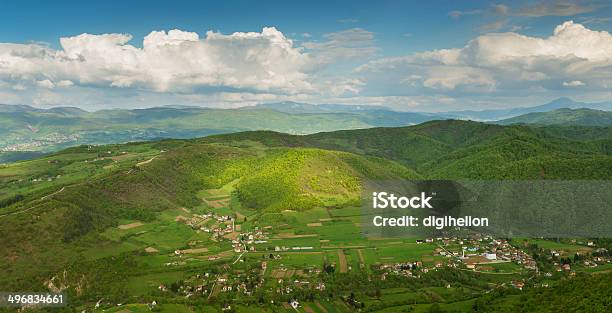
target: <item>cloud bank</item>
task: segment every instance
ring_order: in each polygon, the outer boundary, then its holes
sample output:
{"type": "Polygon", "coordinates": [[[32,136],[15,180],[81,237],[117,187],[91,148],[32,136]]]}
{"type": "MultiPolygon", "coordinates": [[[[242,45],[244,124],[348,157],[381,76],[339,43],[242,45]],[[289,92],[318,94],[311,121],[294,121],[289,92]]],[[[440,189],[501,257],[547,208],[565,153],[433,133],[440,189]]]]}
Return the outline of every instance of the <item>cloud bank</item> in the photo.
{"type": "Polygon", "coordinates": [[[197,33],[178,30],[152,32],[144,38],[141,49],[127,43],[133,38],[127,34],[106,34],[100,35],[84,34],[60,39],[61,49],[55,50],[41,44],[0,44],[0,79],[17,81],[29,81],[46,88],[69,86],[73,84],[117,87],[121,88],[130,87],[146,88],[160,92],[189,90],[201,86],[212,86],[289,93],[310,92],[314,90],[309,78],[308,69],[313,61],[311,57],[274,27],[268,27],[259,32],[238,32],[226,35],[210,31],[201,39],[197,33]]]}
{"type": "Polygon", "coordinates": [[[389,84],[396,84],[400,88],[409,88],[442,92],[460,90],[467,93],[484,93],[524,91],[536,87],[552,90],[561,88],[582,86],[597,90],[606,90],[612,87],[612,35],[604,31],[594,31],[572,21],[568,21],[556,27],[552,35],[546,38],[531,37],[512,32],[486,34],[471,40],[462,48],[435,50],[400,57],[386,58],[372,61],[357,68],[354,73],[385,80],[389,84]]]}

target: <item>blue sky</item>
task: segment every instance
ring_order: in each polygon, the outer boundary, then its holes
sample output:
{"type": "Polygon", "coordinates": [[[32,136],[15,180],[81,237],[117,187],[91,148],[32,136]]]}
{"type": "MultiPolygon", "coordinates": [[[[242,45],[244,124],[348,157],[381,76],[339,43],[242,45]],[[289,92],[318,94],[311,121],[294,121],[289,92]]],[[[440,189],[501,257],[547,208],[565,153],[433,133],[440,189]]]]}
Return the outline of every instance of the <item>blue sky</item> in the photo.
{"type": "Polygon", "coordinates": [[[431,111],[532,105],[562,96],[588,101],[601,101],[609,98],[612,79],[609,33],[612,29],[612,8],[604,2],[528,1],[520,2],[458,1],[90,1],[14,1],[0,4],[0,102],[28,104],[38,106],[72,105],[90,109],[113,107],[138,107],[169,104],[184,104],[229,107],[288,100],[309,102],[386,105],[403,110],[431,111]],[[149,48],[143,46],[143,38],[151,38],[149,48]],[[149,36],[154,31],[165,31],[159,36],[149,36]]]}
{"type": "MultiPolygon", "coordinates": [[[[171,29],[175,28],[201,32],[212,30],[228,33],[240,31],[260,31],[262,27],[273,26],[287,34],[297,34],[308,33],[316,35],[342,30],[352,26],[358,26],[380,34],[379,41],[391,52],[407,52],[423,49],[437,48],[443,45],[461,44],[475,32],[469,27],[454,27],[456,22],[448,18],[448,12],[459,8],[452,2],[424,2],[418,5],[405,1],[381,1],[376,3],[369,1],[338,2],[328,1],[181,1],[177,4],[172,1],[106,1],[102,2],[60,1],[59,5],[48,1],[17,1],[3,4],[0,25],[9,32],[3,32],[2,40],[14,42],[42,41],[56,45],[59,37],[79,34],[84,32],[93,34],[119,32],[127,32],[138,38],[144,37],[152,30],[171,29]],[[409,44],[400,42],[407,32],[419,39],[409,44]],[[422,33],[417,29],[428,29],[422,33]]],[[[471,8],[483,5],[470,4],[471,8]]]]}
{"type": "MultiPolygon", "coordinates": [[[[0,38],[4,42],[17,42],[42,41],[57,47],[58,38],[83,33],[130,33],[136,38],[142,38],[153,30],[180,29],[199,32],[213,30],[225,33],[252,31],[259,31],[266,26],[274,26],[286,34],[298,34],[309,33],[316,36],[353,27],[361,27],[377,34],[377,42],[381,45],[383,54],[389,55],[460,46],[483,31],[478,28],[488,22],[493,23],[497,18],[474,14],[454,19],[448,15],[453,11],[467,12],[486,9],[496,2],[484,1],[265,1],[161,1],[36,1],[26,0],[3,3],[0,15],[0,26],[4,30],[0,38]]],[[[541,36],[549,34],[553,27],[567,20],[568,16],[548,16],[539,18],[519,18],[521,27],[528,27],[524,34],[541,36]]],[[[612,11],[606,6],[594,12],[579,15],[585,17],[612,17],[612,11]]],[[[612,24],[612,19],[597,24],[608,30],[612,24]]],[[[511,2],[513,6],[520,7],[534,2],[511,2]]]]}

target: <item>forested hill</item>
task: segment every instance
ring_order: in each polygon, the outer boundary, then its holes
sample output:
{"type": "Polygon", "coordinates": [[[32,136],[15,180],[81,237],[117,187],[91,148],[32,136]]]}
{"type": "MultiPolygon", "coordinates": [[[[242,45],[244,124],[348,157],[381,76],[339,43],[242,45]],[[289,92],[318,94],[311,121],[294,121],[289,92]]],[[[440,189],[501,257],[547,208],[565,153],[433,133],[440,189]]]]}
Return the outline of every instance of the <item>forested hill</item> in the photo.
{"type": "Polygon", "coordinates": [[[29,291],[64,265],[82,259],[82,250],[103,248],[98,233],[125,220],[153,221],[164,211],[185,207],[190,208],[202,206],[202,191],[208,189],[231,188],[236,199],[242,206],[264,212],[301,211],[317,207],[344,205],[359,203],[362,179],[413,179],[421,177],[413,171],[395,162],[373,157],[365,157],[345,152],[306,148],[270,148],[242,143],[238,146],[194,143],[181,140],[100,146],[79,146],[35,160],[0,165],[0,238],[4,238],[0,250],[0,259],[9,261],[0,267],[0,285],[29,291]]]}
{"type": "Polygon", "coordinates": [[[257,141],[270,146],[296,146],[315,147],[352,152],[357,154],[377,156],[394,160],[414,169],[425,177],[436,178],[527,179],[599,179],[612,177],[612,128],[566,127],[547,127],[505,126],[469,121],[446,120],[428,122],[414,126],[391,128],[377,128],[321,133],[304,136],[295,136],[271,132],[248,132],[207,137],[198,140],[206,142],[227,142],[245,140],[257,141]]]}

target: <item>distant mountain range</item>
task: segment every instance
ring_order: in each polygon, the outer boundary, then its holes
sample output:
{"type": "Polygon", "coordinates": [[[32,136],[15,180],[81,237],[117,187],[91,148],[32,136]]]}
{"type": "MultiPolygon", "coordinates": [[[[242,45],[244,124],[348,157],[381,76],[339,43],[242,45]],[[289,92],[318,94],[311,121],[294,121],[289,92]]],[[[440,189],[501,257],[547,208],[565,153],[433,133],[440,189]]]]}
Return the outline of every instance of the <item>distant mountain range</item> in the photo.
{"type": "Polygon", "coordinates": [[[309,134],[324,131],[378,127],[382,126],[386,127],[412,125],[435,119],[433,115],[405,112],[397,112],[378,107],[355,107],[343,105],[320,105],[278,103],[235,109],[217,109],[198,107],[172,106],[127,110],[119,109],[90,112],[70,107],[59,107],[48,109],[42,109],[21,105],[0,105],[0,152],[29,151],[53,151],[70,146],[82,144],[99,144],[149,140],[163,138],[192,138],[215,134],[252,130],[270,130],[293,134],[309,134]]]}
{"type": "Polygon", "coordinates": [[[568,98],[559,98],[557,99],[545,104],[531,107],[521,107],[509,109],[497,109],[477,111],[472,111],[468,110],[462,111],[457,111],[442,113],[441,115],[451,118],[458,119],[464,119],[480,121],[495,121],[535,112],[547,112],[563,108],[573,109],[586,108],[607,111],[612,111],[612,102],[589,103],[583,102],[578,102],[568,98]]]}
{"type": "MultiPolygon", "coordinates": [[[[530,107],[520,107],[508,109],[500,109],[482,110],[478,111],[472,110],[453,111],[434,113],[412,112],[398,112],[388,107],[382,106],[358,105],[321,104],[317,105],[304,103],[290,102],[291,101],[275,103],[260,104],[252,108],[261,109],[268,109],[293,114],[316,113],[359,113],[367,115],[371,115],[387,113],[388,116],[394,116],[398,115],[402,118],[396,121],[397,124],[403,120],[409,120],[416,123],[432,120],[454,119],[480,121],[488,122],[509,120],[511,118],[532,113],[541,113],[553,111],[560,109],[587,109],[603,111],[612,111],[612,102],[602,102],[596,103],[578,102],[568,98],[559,98],[548,103],[530,107]]],[[[591,126],[591,122],[586,122],[582,125],[580,119],[571,125],[578,125],[591,126]]],[[[604,122],[601,124],[595,126],[609,125],[604,122]]],[[[531,123],[528,121],[523,121],[523,123],[531,123]]],[[[550,124],[556,124],[553,120],[550,124]]]]}
{"type": "Polygon", "coordinates": [[[580,109],[573,109],[564,108],[546,112],[534,112],[503,120],[496,122],[499,124],[525,124],[548,125],[579,126],[612,126],[612,112],[582,108],[580,109]]]}
{"type": "Polygon", "coordinates": [[[517,116],[539,112],[548,112],[563,108],[573,109],[584,108],[612,111],[612,103],[584,103],[565,98],[561,98],[541,106],[497,110],[445,112],[441,113],[400,112],[381,106],[326,104],[312,104],[292,102],[269,103],[235,109],[219,109],[184,106],[168,106],[143,109],[116,109],[91,112],[72,107],[59,107],[44,109],[23,105],[0,105],[0,163],[34,156],[38,153],[54,151],[67,147],[83,144],[103,144],[150,140],[164,138],[195,138],[209,135],[254,130],[269,130],[291,134],[309,134],[321,132],[379,127],[393,127],[413,125],[433,120],[455,119],[485,121],[497,121],[501,124],[518,123],[583,125],[610,126],[609,117],[594,117],[584,112],[555,112],[553,117],[530,116],[517,118],[517,116]],[[560,116],[568,114],[579,116],[575,118],[560,116]]]}

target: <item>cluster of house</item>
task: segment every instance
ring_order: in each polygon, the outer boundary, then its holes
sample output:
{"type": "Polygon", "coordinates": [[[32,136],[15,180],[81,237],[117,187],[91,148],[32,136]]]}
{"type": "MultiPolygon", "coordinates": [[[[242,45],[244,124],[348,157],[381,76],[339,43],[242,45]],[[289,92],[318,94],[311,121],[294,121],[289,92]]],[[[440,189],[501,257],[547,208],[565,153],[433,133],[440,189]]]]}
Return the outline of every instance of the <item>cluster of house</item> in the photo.
{"type": "Polygon", "coordinates": [[[247,296],[251,296],[255,290],[263,286],[263,278],[260,279],[258,283],[257,283],[250,289],[244,280],[237,279],[231,282],[225,277],[217,280],[220,285],[220,292],[232,292],[232,291],[241,293],[247,296]]]}
{"type": "MultiPolygon", "coordinates": [[[[608,256],[606,248],[597,248],[592,251],[595,255],[591,254],[591,255],[585,253],[579,252],[575,254],[582,255],[583,259],[575,265],[579,264],[585,267],[591,268],[595,268],[601,265],[607,264],[612,262],[612,259],[608,256]]],[[[555,270],[559,272],[568,272],[572,271],[572,266],[566,263],[562,264],[554,260],[553,265],[555,266],[555,270]]],[[[560,257],[566,253],[565,251],[551,250],[550,252],[550,256],[555,258],[560,257]]],[[[594,244],[589,244],[589,246],[594,247],[594,244]]],[[[571,272],[572,275],[575,272],[571,272]]]]}
{"type": "MultiPolygon", "coordinates": [[[[263,288],[265,281],[265,273],[268,266],[266,261],[262,261],[259,269],[255,269],[246,274],[242,273],[230,275],[226,274],[218,276],[215,282],[218,292],[240,292],[247,296],[251,295],[259,288],[263,288]]],[[[301,274],[291,275],[291,277],[277,278],[276,282],[275,293],[282,295],[291,295],[297,289],[311,289],[322,291],[326,288],[325,283],[316,277],[321,273],[321,269],[315,268],[311,268],[298,272],[301,274]]],[[[283,269],[282,265],[278,269],[283,269]]]]}
{"type": "Polygon", "coordinates": [[[377,270],[382,271],[381,277],[380,275],[381,280],[386,280],[387,276],[392,273],[396,275],[404,276],[409,277],[421,277],[416,271],[417,269],[425,273],[429,271],[429,268],[423,266],[422,261],[416,261],[414,262],[405,262],[389,264],[380,264],[375,267],[377,270]]]}
{"type": "Polygon", "coordinates": [[[275,291],[279,294],[290,294],[297,288],[311,288],[320,291],[324,291],[326,287],[325,283],[322,281],[312,281],[303,278],[299,279],[289,279],[285,280],[281,278],[277,280],[277,287],[275,291]]]}
{"type": "Polygon", "coordinates": [[[4,147],[0,147],[0,152],[19,151],[30,151],[39,150],[38,148],[46,146],[50,144],[56,144],[74,141],[78,140],[80,138],[78,134],[65,135],[57,133],[51,133],[36,139],[27,138],[25,137],[20,137],[14,138],[11,143],[7,143],[4,147]]]}
{"type": "MultiPolygon", "coordinates": [[[[187,298],[198,296],[208,296],[223,292],[238,292],[250,297],[256,289],[263,287],[263,276],[259,274],[259,270],[249,273],[240,273],[230,276],[227,273],[223,274],[217,274],[205,273],[196,275],[182,282],[178,288],[177,292],[187,298]]],[[[158,289],[163,292],[168,291],[168,287],[164,284],[159,284],[158,289]]]]}
{"type": "Polygon", "coordinates": [[[513,262],[530,270],[537,270],[537,264],[531,255],[520,249],[510,244],[504,239],[498,239],[488,236],[475,235],[473,238],[459,238],[455,237],[449,238],[429,238],[424,241],[429,242],[437,242],[439,247],[434,250],[434,255],[453,257],[461,261],[467,268],[476,270],[479,265],[483,265],[495,263],[513,262]]]}
{"type": "MultiPolygon", "coordinates": [[[[184,295],[185,298],[189,298],[198,295],[208,295],[212,291],[209,286],[214,286],[214,282],[215,280],[210,273],[205,273],[201,275],[199,274],[184,282],[182,285],[178,286],[178,293],[184,295]]],[[[163,292],[168,291],[168,287],[164,284],[160,284],[158,287],[159,290],[163,292]]]]}
{"type": "Polygon", "coordinates": [[[376,265],[376,269],[382,272],[381,279],[384,280],[390,274],[419,278],[421,273],[426,273],[443,267],[462,268],[477,270],[489,264],[500,263],[513,262],[531,270],[537,270],[537,265],[534,259],[527,253],[509,244],[506,240],[500,239],[495,239],[489,236],[484,236],[476,235],[472,238],[444,237],[420,239],[415,242],[418,244],[437,244],[433,251],[433,256],[444,257],[425,264],[420,261],[402,262],[376,265]]]}
{"type": "MultiPolygon", "coordinates": [[[[325,283],[318,277],[322,270],[318,268],[313,267],[295,272],[289,277],[281,278],[277,278],[275,292],[282,295],[290,295],[297,289],[313,289],[319,291],[324,291],[326,287],[325,283]]],[[[287,271],[287,268],[281,265],[278,269],[280,271],[287,271]]]]}
{"type": "Polygon", "coordinates": [[[213,212],[209,212],[204,214],[193,214],[190,219],[182,216],[177,217],[177,221],[184,222],[188,226],[197,231],[202,231],[207,233],[211,233],[211,239],[219,241],[223,240],[224,236],[233,233],[235,230],[235,221],[233,217],[228,215],[217,215],[213,212]],[[213,221],[212,225],[210,225],[209,221],[213,221]]]}
{"type": "Polygon", "coordinates": [[[238,234],[232,241],[232,247],[235,253],[240,253],[246,251],[257,251],[256,246],[258,244],[264,244],[268,242],[269,238],[269,234],[258,227],[255,227],[254,231],[243,232],[238,234]]]}

